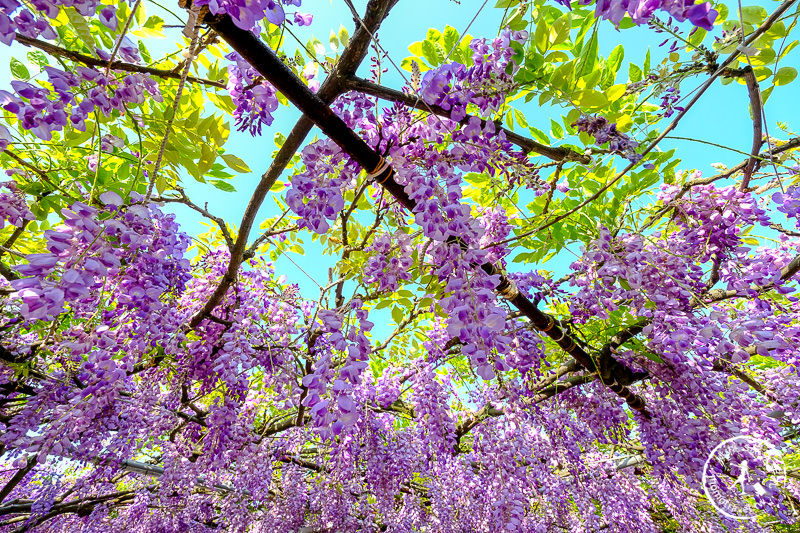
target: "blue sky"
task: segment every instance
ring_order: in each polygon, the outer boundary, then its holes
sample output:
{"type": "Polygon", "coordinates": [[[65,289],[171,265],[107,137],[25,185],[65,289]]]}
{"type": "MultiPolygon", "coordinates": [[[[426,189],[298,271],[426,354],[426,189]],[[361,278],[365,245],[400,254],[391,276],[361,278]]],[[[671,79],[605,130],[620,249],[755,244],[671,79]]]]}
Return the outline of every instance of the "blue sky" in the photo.
{"type": "MultiPolygon", "coordinates": [[[[494,8],[494,0],[461,0],[459,4],[451,0],[400,0],[378,34],[378,38],[397,66],[408,54],[408,44],[425,38],[428,27],[443,29],[447,23],[463,33],[480,10],[468,33],[474,36],[495,36],[503,11],[494,8]]],[[[252,190],[260,176],[269,166],[271,153],[275,148],[273,137],[276,132],[288,132],[299,116],[295,110],[282,106],[276,113],[274,125],[265,129],[262,137],[254,139],[247,133],[232,132],[226,150],[244,159],[253,172],[232,179],[237,193],[225,193],[200,185],[187,176],[186,185],[190,195],[197,204],[207,202],[210,211],[237,225],[252,190]]],[[[752,123],[749,116],[747,90],[741,85],[734,83],[726,86],[716,84],[680,124],[672,135],[699,138],[743,151],[749,151],[752,140],[752,123]]],[[[654,65],[666,53],[656,45],[664,38],[647,28],[636,28],[618,32],[608,23],[602,22],[600,38],[601,53],[607,55],[616,44],[624,44],[626,57],[617,81],[624,82],[628,62],[641,63],[648,46],[652,49],[654,65]]],[[[314,13],[314,21],[310,28],[294,28],[295,32],[304,43],[312,34],[327,45],[331,31],[337,32],[342,23],[352,35],[355,27],[350,12],[343,0],[305,0],[304,8],[314,13]]],[[[717,162],[736,164],[744,158],[740,154],[703,144],[666,139],[659,147],[665,151],[676,146],[684,162],[679,168],[697,168],[706,173],[713,172],[711,164],[717,162]]],[[[774,136],[782,136],[775,125],[779,120],[797,128],[799,108],[796,104],[799,81],[788,86],[776,88],[766,107],[768,130],[774,136]]],[[[319,250],[305,237],[306,256],[291,257],[307,273],[320,282],[327,279],[327,269],[334,264],[335,258],[320,259],[319,250]]],[[[308,290],[302,291],[309,296],[316,296],[318,290],[293,263],[282,258],[277,265],[278,271],[308,290]]],[[[522,109],[531,125],[547,131],[554,110],[538,108],[533,102],[522,109]]],[[[176,211],[183,226],[190,235],[205,231],[200,219],[194,212],[178,207],[176,211]]],[[[573,258],[568,253],[540,267],[562,272],[573,258]]],[[[383,84],[398,88],[404,83],[401,75],[390,65],[383,84]]],[[[169,38],[157,44],[147,43],[152,51],[159,49],[172,50],[177,29],[169,38]]],[[[2,47],[0,66],[8,81],[9,48],[2,47]]],[[[161,12],[168,25],[178,21],[146,1],[149,14],[161,12]]],[[[267,198],[260,218],[272,216],[275,212],[271,198],[267,198]]],[[[705,80],[696,78],[684,83],[684,94],[705,80]]],[[[798,66],[796,50],[784,60],[783,65],[798,66]]],[[[362,13],[367,0],[354,0],[357,9],[362,13]]],[[[367,60],[359,73],[366,77],[369,64],[367,60]]],[[[774,2],[763,2],[768,9],[778,4],[774,2]]],[[[688,31],[688,23],[681,25],[688,31]]]]}
{"type": "MultiPolygon", "coordinates": [[[[749,151],[752,141],[752,122],[749,115],[748,94],[744,86],[733,82],[726,86],[716,83],[671,134],[680,137],[698,138],[745,152],[749,151]]],[[[382,46],[397,65],[408,55],[408,45],[424,38],[429,27],[443,28],[446,23],[463,33],[483,2],[463,0],[459,5],[449,1],[402,0],[394,9],[378,34],[382,46]]],[[[241,212],[258,177],[269,166],[269,157],[263,157],[275,149],[272,139],[274,132],[289,130],[299,115],[295,110],[281,108],[272,127],[265,131],[263,138],[254,140],[245,134],[233,133],[226,148],[245,158],[253,171],[253,175],[234,178],[238,193],[224,195],[197,187],[191,187],[193,194],[206,194],[211,210],[232,221],[240,220],[241,212]]],[[[646,27],[617,31],[609,23],[601,23],[600,50],[605,56],[618,44],[624,44],[626,57],[617,81],[624,82],[628,62],[641,64],[649,45],[655,65],[667,52],[657,46],[664,38],[646,27]]],[[[676,147],[684,162],[679,168],[699,169],[708,174],[716,172],[710,165],[716,162],[735,164],[743,159],[742,155],[709,145],[678,140],[666,140],[659,145],[663,151],[676,147]]],[[[321,260],[319,249],[305,239],[306,257],[293,255],[292,260],[303,268],[302,273],[290,261],[278,260],[277,269],[309,290],[303,292],[309,296],[317,296],[316,285],[308,281],[307,273],[321,283],[327,279],[327,272],[336,260],[330,257],[321,260]]],[[[313,34],[326,44],[331,31],[337,31],[341,23],[353,34],[353,22],[349,11],[342,0],[323,0],[313,5],[315,16],[312,26],[296,33],[304,41],[313,34]]],[[[799,112],[794,103],[798,90],[797,84],[775,88],[766,108],[768,128],[772,136],[781,136],[775,124],[780,120],[796,126],[799,112]]],[[[502,12],[490,0],[468,31],[473,36],[496,36],[502,12]]],[[[538,108],[533,102],[522,108],[530,124],[546,131],[555,111],[538,108]]],[[[562,274],[575,257],[569,253],[564,253],[540,267],[562,274]]],[[[383,84],[398,88],[403,85],[403,79],[392,66],[388,65],[389,71],[383,79],[383,84]]],[[[187,213],[180,214],[191,233],[197,218],[187,213]]],[[[696,78],[684,83],[684,93],[701,84],[705,79],[696,78]]],[[[273,215],[272,202],[268,197],[263,210],[264,217],[273,215]]],[[[797,54],[790,54],[782,65],[798,65],[797,54]]],[[[367,60],[359,73],[366,77],[369,64],[367,60]]],[[[366,0],[355,3],[362,13],[366,0]]],[[[687,31],[691,28],[686,23],[681,26],[687,31]]]]}

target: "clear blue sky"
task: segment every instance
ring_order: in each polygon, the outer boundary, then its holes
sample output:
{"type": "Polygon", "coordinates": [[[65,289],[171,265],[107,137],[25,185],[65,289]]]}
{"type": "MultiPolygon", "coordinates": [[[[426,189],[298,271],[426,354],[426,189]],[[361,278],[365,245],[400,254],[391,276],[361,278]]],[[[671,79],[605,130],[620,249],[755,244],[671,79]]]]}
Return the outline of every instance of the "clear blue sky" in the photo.
{"type": "MultiPolygon", "coordinates": [[[[749,151],[752,141],[752,122],[749,115],[747,91],[743,85],[733,83],[726,86],[717,83],[681,122],[673,135],[699,138],[743,151],[749,151]]],[[[425,38],[428,27],[443,28],[446,23],[463,32],[483,2],[475,0],[463,0],[460,5],[450,1],[400,0],[378,34],[379,41],[397,65],[408,55],[408,44],[425,38]]],[[[299,115],[293,110],[281,108],[272,127],[265,131],[263,138],[255,141],[247,135],[234,133],[226,148],[242,156],[254,171],[252,176],[237,177],[234,182],[239,192],[226,195],[211,191],[207,197],[211,210],[237,222],[258,176],[269,166],[269,159],[263,156],[275,149],[272,139],[274,132],[289,130],[299,115]]],[[[658,47],[661,39],[647,28],[636,28],[618,32],[608,23],[602,23],[601,53],[607,54],[618,44],[624,44],[626,57],[617,81],[624,81],[628,62],[641,63],[649,45],[655,65],[666,52],[658,47]]],[[[664,151],[676,146],[684,162],[679,168],[698,168],[706,173],[715,172],[710,166],[714,162],[737,163],[744,158],[739,154],[704,144],[666,140],[660,146],[664,151]]],[[[352,35],[353,28],[352,18],[343,0],[322,0],[313,4],[316,14],[313,25],[298,36],[304,41],[313,34],[326,44],[331,30],[337,31],[342,23],[352,35]]],[[[780,138],[780,133],[775,125],[778,120],[797,126],[800,112],[794,101],[799,91],[796,83],[785,87],[776,87],[766,107],[769,132],[780,138]]],[[[293,260],[320,282],[326,281],[328,268],[334,264],[335,258],[321,259],[317,249],[305,238],[306,257],[293,256],[293,260]]],[[[496,36],[502,12],[490,0],[468,32],[474,36],[496,36]]],[[[537,107],[534,102],[523,108],[530,124],[546,131],[549,127],[551,111],[537,107]]],[[[308,278],[288,261],[280,260],[277,266],[279,271],[305,286],[308,278]]],[[[541,267],[562,273],[574,257],[565,252],[541,267]]],[[[398,88],[404,83],[401,77],[391,66],[382,83],[398,88]]],[[[696,78],[684,84],[682,91],[686,92],[704,82],[706,78],[696,78]]],[[[783,65],[799,66],[796,52],[788,56],[783,65]]],[[[191,232],[195,217],[189,214],[181,217],[191,232]]],[[[269,197],[265,203],[264,217],[273,215],[269,197]]],[[[304,293],[309,296],[316,296],[316,287],[312,282],[304,293]]],[[[367,0],[354,2],[362,13],[367,0]]],[[[368,60],[359,74],[367,76],[368,60]]],[[[195,187],[194,195],[207,192],[195,187]]]]}
{"type": "MultiPolygon", "coordinates": [[[[273,134],[288,131],[300,115],[294,110],[281,106],[272,127],[264,129],[263,137],[254,139],[245,133],[233,132],[225,149],[243,158],[253,170],[252,174],[237,176],[232,182],[238,192],[225,193],[199,185],[190,176],[185,180],[190,195],[197,204],[207,202],[212,212],[237,225],[251,192],[259,177],[269,166],[269,156],[275,148],[273,134]]],[[[407,45],[424,38],[428,27],[444,28],[447,23],[463,33],[484,2],[479,0],[400,0],[378,34],[379,41],[397,65],[408,55],[407,45]]],[[[748,152],[752,141],[752,123],[749,116],[747,90],[741,85],[735,83],[725,86],[716,84],[681,123],[673,135],[699,138],[748,152]]],[[[646,27],[617,32],[607,23],[601,23],[601,53],[606,54],[620,42],[625,46],[625,61],[617,81],[622,82],[629,62],[641,63],[648,46],[652,48],[653,64],[657,63],[665,52],[657,47],[661,39],[646,27]]],[[[305,7],[316,15],[311,28],[294,28],[295,32],[304,42],[313,34],[327,45],[329,35],[343,24],[352,35],[354,28],[352,17],[343,0],[304,0],[305,7]]],[[[713,171],[709,164],[720,161],[733,165],[743,159],[741,155],[711,146],[681,141],[664,141],[660,147],[665,150],[677,146],[684,161],[680,168],[698,168],[707,173],[713,171]]],[[[775,125],[778,119],[798,128],[798,107],[796,103],[800,81],[785,87],[777,87],[766,107],[767,125],[772,136],[781,136],[775,125]]],[[[320,259],[319,251],[305,238],[306,257],[292,257],[309,274],[321,282],[327,278],[327,269],[334,264],[335,258],[320,259]]],[[[495,36],[503,11],[494,8],[494,0],[489,0],[467,33],[476,36],[495,36]]],[[[315,297],[318,289],[290,262],[282,259],[277,264],[278,271],[307,288],[306,295],[315,297]]],[[[551,113],[546,109],[539,109],[533,101],[524,111],[530,124],[546,131],[549,127],[551,113]]],[[[195,212],[178,207],[176,211],[185,230],[191,235],[206,231],[195,212]]],[[[0,72],[8,80],[9,51],[21,49],[17,44],[13,49],[1,47],[0,72]]],[[[398,88],[404,83],[401,77],[390,65],[383,84],[398,88]]],[[[562,271],[572,258],[566,256],[541,266],[547,269],[562,271]]],[[[173,49],[171,37],[160,44],[148,43],[150,50],[173,49]]],[[[262,210],[262,219],[274,214],[273,201],[268,197],[262,210]]],[[[796,50],[785,59],[783,65],[800,66],[796,50]]],[[[705,80],[696,78],[684,84],[684,93],[705,80]]],[[[362,13],[367,0],[354,0],[356,7],[362,13]]],[[[161,11],[166,24],[175,24],[177,20],[161,11]]],[[[148,13],[156,13],[161,10],[146,1],[148,13]]],[[[368,60],[359,74],[367,76],[368,60]]],[[[762,2],[769,9],[778,3],[762,2]]],[[[175,6],[174,11],[182,17],[182,12],[175,6]]],[[[17,57],[22,59],[24,54],[17,52],[17,57]]]]}

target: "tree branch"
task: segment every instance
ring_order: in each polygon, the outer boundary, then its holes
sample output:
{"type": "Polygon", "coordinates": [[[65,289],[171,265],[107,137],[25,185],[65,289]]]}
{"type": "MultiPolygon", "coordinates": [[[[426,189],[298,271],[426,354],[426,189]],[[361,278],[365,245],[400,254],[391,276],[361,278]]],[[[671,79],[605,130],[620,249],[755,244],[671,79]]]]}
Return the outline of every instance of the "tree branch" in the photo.
{"type": "Polygon", "coordinates": [[[3,501],[34,467],[36,463],[36,456],[33,455],[28,457],[26,465],[23,468],[19,469],[0,491],[0,502],[4,502],[3,501]]]}
{"type": "MultiPolygon", "coordinates": [[[[451,119],[451,111],[437,105],[429,105],[417,97],[400,91],[376,84],[356,76],[352,76],[343,82],[347,89],[371,95],[386,100],[399,102],[422,111],[428,111],[447,119],[451,119]]],[[[512,143],[520,147],[527,153],[534,152],[555,161],[577,161],[584,164],[592,163],[590,157],[567,148],[548,146],[513,132],[501,126],[499,121],[494,125],[504,132],[507,139],[512,143]]],[[[458,123],[467,124],[472,117],[468,115],[458,123]]],[[[481,128],[485,127],[487,121],[481,118],[481,128]]]]}
{"type": "MultiPolygon", "coordinates": [[[[416,203],[393,177],[394,170],[383,158],[336,115],[319,95],[314,93],[281,61],[273,50],[268,47],[255,35],[237,27],[228,16],[209,17],[206,21],[224,40],[291,101],[301,111],[360,166],[372,174],[374,181],[382,186],[405,208],[413,213],[416,203]]],[[[515,287],[513,282],[491,263],[478,265],[488,276],[497,276],[499,280],[496,291],[524,314],[539,331],[546,334],[562,349],[591,371],[596,371],[595,362],[578,342],[564,329],[555,325],[555,320],[540,309],[515,287]]],[[[643,399],[633,393],[617,379],[603,383],[615,393],[625,399],[630,407],[649,419],[643,399]]],[[[447,242],[467,250],[467,243],[455,237],[450,237],[447,242]]],[[[203,316],[197,315],[192,321],[192,325],[199,323],[203,316]]],[[[226,279],[233,279],[236,273],[229,270],[226,279]]],[[[627,369],[619,365],[621,372],[627,369]]]]}
{"type": "MultiPolygon", "coordinates": [[[[190,326],[195,327],[220,303],[223,297],[236,278],[239,268],[245,259],[247,242],[258,212],[266,196],[304,141],[315,123],[304,114],[295,125],[268,169],[262,176],[251,197],[239,227],[239,233],[232,249],[230,262],[227,270],[214,292],[204,306],[190,321],[190,326]]],[[[353,74],[366,55],[370,41],[370,33],[359,25],[328,78],[324,81],[317,94],[323,102],[330,103],[343,91],[341,80],[353,74]]],[[[374,33],[398,0],[370,0],[367,6],[364,20],[367,27],[374,33]]]]}
{"type": "Polygon", "coordinates": [[[762,105],[759,87],[754,73],[752,68],[749,65],[744,68],[744,77],[749,94],[753,125],[753,139],[751,152],[751,156],[747,162],[743,173],[743,177],[740,189],[743,191],[747,189],[753,172],[758,168],[758,157],[760,148],[763,142],[762,105]]]}
{"type": "MultiPolygon", "coordinates": [[[[108,62],[45,42],[16,33],[16,40],[25,45],[37,48],[51,55],[68,59],[88,66],[101,67],[108,67],[113,70],[149,74],[157,77],[173,79],[181,79],[181,73],[179,72],[132,64],[119,61],[108,62]]],[[[227,85],[227,81],[215,81],[191,76],[187,76],[185,81],[225,89],[227,85]]]]}

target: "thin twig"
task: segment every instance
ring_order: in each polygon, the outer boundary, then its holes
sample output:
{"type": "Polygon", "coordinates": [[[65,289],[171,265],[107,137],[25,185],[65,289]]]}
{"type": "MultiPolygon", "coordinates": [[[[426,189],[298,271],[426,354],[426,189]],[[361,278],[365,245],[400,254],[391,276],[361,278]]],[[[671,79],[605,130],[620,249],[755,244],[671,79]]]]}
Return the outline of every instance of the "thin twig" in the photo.
{"type": "MultiPolygon", "coordinates": [[[[107,62],[93,57],[76,52],[42,41],[24,36],[16,33],[15,40],[25,45],[37,48],[51,55],[64,58],[90,66],[105,66],[110,65],[111,70],[147,74],[162,78],[181,79],[181,74],[170,70],[160,69],[146,66],[136,65],[120,61],[107,62]]],[[[215,81],[187,75],[186,81],[226,89],[226,81],[215,81]]]]}
{"type": "Polygon", "coordinates": [[[748,187],[752,174],[757,168],[759,160],[758,156],[763,140],[762,115],[762,105],[759,87],[754,73],[752,67],[748,66],[745,70],[744,77],[749,94],[752,114],[753,126],[753,140],[752,144],[751,155],[744,169],[742,182],[740,186],[740,190],[745,191],[748,187]]]}
{"type": "Polygon", "coordinates": [[[199,26],[194,28],[194,32],[188,50],[188,57],[183,69],[172,108],[172,113],[168,122],[166,128],[159,150],[153,173],[150,180],[144,201],[146,204],[150,199],[157,180],[158,173],[162,162],[164,153],[174,121],[176,117],[186,80],[194,58],[195,48],[198,42],[199,30],[199,26]]]}

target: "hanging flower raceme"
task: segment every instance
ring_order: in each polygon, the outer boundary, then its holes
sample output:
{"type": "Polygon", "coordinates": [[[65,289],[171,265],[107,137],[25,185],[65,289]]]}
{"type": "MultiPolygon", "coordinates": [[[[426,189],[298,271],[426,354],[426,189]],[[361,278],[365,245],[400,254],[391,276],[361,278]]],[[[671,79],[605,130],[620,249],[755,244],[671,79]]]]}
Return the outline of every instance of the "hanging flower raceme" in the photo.
{"type": "Polygon", "coordinates": [[[772,200],[778,205],[777,209],[789,218],[794,218],[796,227],[800,230],[800,186],[794,184],[793,186],[787,187],[785,193],[778,192],[772,195],[772,200]]]}
{"type": "Polygon", "coordinates": [[[595,138],[596,144],[601,145],[608,143],[610,152],[619,154],[632,162],[638,162],[643,157],[635,151],[639,143],[633,140],[627,135],[616,131],[616,123],[609,123],[604,117],[597,115],[593,116],[583,115],[572,126],[577,128],[579,132],[585,132],[595,138]]]}
{"type": "Polygon", "coordinates": [[[34,216],[28,208],[24,193],[18,189],[14,181],[0,182],[0,230],[5,226],[6,222],[21,229],[29,221],[34,220],[34,216]],[[4,191],[5,188],[8,192],[4,191]]]}
{"type": "Polygon", "coordinates": [[[413,263],[412,256],[413,250],[409,236],[402,232],[398,232],[392,237],[386,234],[377,236],[365,251],[371,253],[364,268],[365,281],[369,283],[378,283],[379,291],[396,291],[400,281],[408,281],[411,276],[410,269],[413,263]]]}
{"type": "Polygon", "coordinates": [[[17,267],[18,274],[25,276],[11,283],[21,301],[20,312],[26,320],[51,320],[63,312],[65,303],[80,308],[94,306],[101,290],[109,283],[120,292],[117,302],[124,307],[132,307],[144,314],[157,311],[162,305],[159,298],[166,293],[181,292],[188,278],[188,261],[181,258],[188,241],[172,231],[174,215],[163,215],[151,206],[146,207],[138,204],[123,207],[120,197],[111,191],[101,197],[107,204],[103,211],[78,201],[70,209],[63,209],[64,225],[45,232],[48,252],[29,255],[27,263],[17,267]]]}
{"type": "Polygon", "coordinates": [[[261,135],[262,126],[268,126],[273,123],[272,113],[279,107],[275,89],[270,83],[262,79],[258,73],[237,53],[232,52],[225,57],[233,62],[228,67],[228,81],[227,88],[232,98],[236,108],[233,114],[237,128],[241,131],[247,130],[252,136],[261,135]]]}
{"type": "MultiPolygon", "coordinates": [[[[617,27],[625,16],[629,14],[635,24],[646,24],[657,10],[664,11],[681,23],[688,19],[695,26],[709,31],[713,29],[714,22],[719,15],[718,11],[712,8],[712,4],[708,2],[697,4],[692,0],[597,0],[595,10],[595,17],[609,20],[617,27]]],[[[556,0],[567,7],[571,7],[571,0],[556,0]]],[[[580,4],[589,5],[592,0],[581,0],[580,4]]]]}
{"type": "Polygon", "coordinates": [[[351,185],[358,170],[352,162],[333,141],[322,139],[305,147],[301,153],[305,169],[291,178],[291,187],[286,196],[287,205],[300,217],[300,225],[320,234],[326,233],[330,227],[329,221],[335,220],[345,205],[341,190],[347,185],[351,185]]]}

